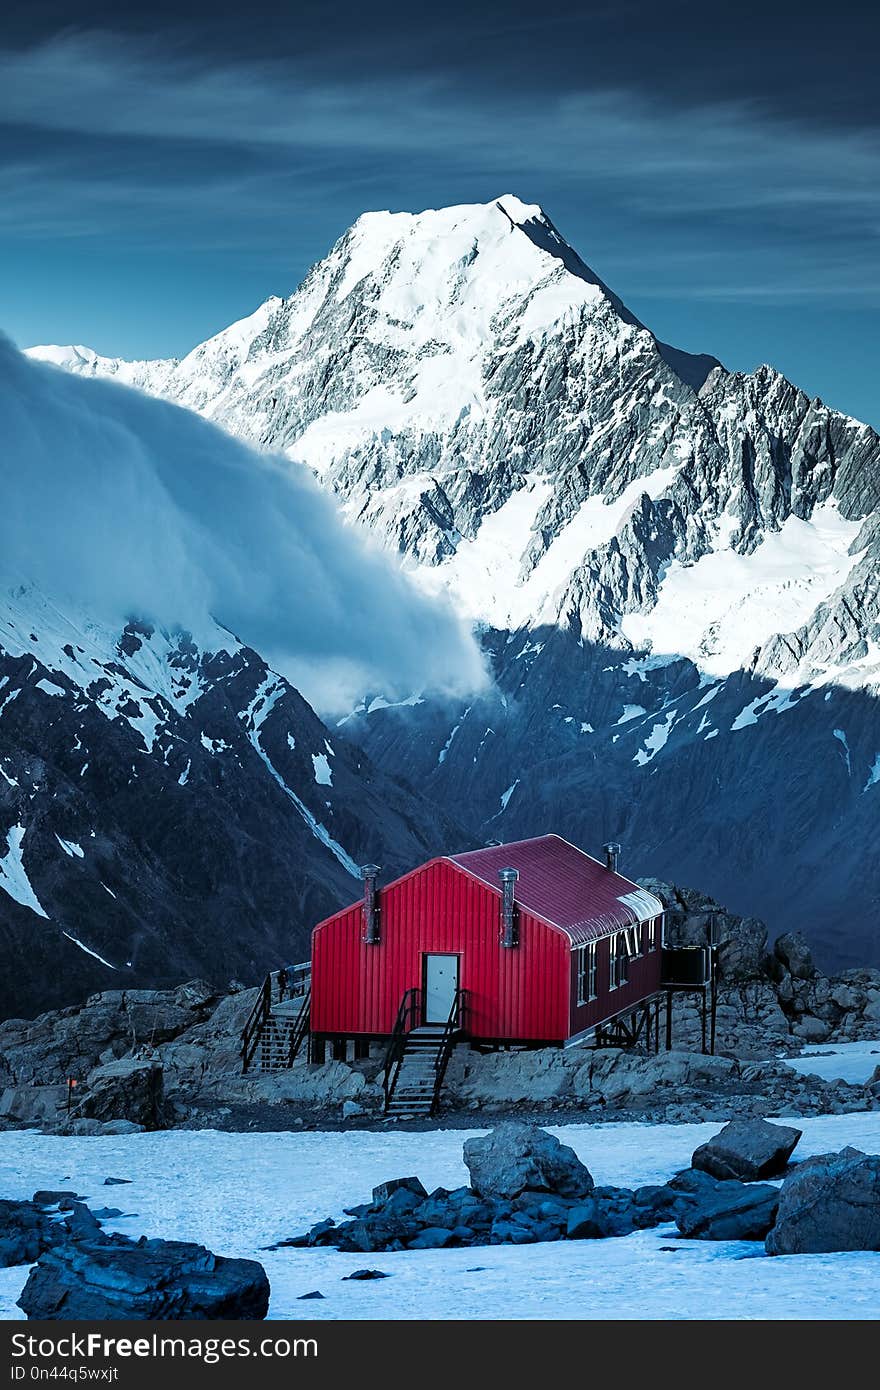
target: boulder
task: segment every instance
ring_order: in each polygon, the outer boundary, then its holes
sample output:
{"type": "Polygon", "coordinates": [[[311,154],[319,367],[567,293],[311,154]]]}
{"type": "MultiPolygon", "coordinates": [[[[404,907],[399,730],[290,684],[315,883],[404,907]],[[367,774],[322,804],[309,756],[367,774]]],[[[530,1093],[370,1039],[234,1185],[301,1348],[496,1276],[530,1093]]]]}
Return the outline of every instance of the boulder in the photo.
{"type": "Polygon", "coordinates": [[[449,1244],[452,1239],[452,1230],[444,1227],[427,1227],[406,1242],[409,1249],[433,1249],[442,1248],[449,1244]]]}
{"type": "Polygon", "coordinates": [[[91,1137],[100,1135],[103,1131],[103,1123],[97,1119],[83,1118],[74,1118],[59,1125],[51,1125],[43,1126],[43,1132],[59,1134],[66,1136],[82,1136],[91,1137]]]}
{"type": "Polygon", "coordinates": [[[766,1184],[748,1184],[732,1181],[716,1182],[713,1191],[705,1190],[685,1205],[676,1215],[676,1223],[680,1232],[686,1237],[704,1240],[758,1240],[764,1238],[773,1225],[779,1201],[779,1192],[776,1187],[766,1184]]]}
{"type": "Polygon", "coordinates": [[[127,1120],[151,1129],[161,1128],[164,1122],[163,1069],[156,1060],[149,1058],[123,1058],[96,1068],[88,1075],[88,1090],[77,1107],[76,1118],[86,1118],[103,1122],[127,1120]]]}
{"type": "Polygon", "coordinates": [[[57,1240],[57,1227],[37,1204],[25,1201],[0,1200],[0,1267],[4,1267],[31,1264],[57,1240]]]}
{"type": "Polygon", "coordinates": [[[599,1207],[596,1201],[589,1198],[587,1201],[572,1208],[569,1213],[566,1228],[566,1235],[568,1239],[589,1239],[600,1238],[604,1233],[599,1207]]]}
{"type": "Polygon", "coordinates": [[[590,1194],[594,1186],[593,1178],[572,1149],[540,1128],[513,1121],[500,1124],[486,1136],[471,1138],[465,1142],[463,1154],[474,1192],[484,1198],[514,1198],[525,1190],[550,1192],[570,1197],[584,1197],[590,1194]]]}
{"type": "Polygon", "coordinates": [[[825,1042],[829,1037],[832,1030],[830,1024],[810,1014],[803,1014],[792,1027],[792,1032],[803,1041],[810,1043],[825,1042]]]}
{"type": "Polygon", "coordinates": [[[257,1261],[221,1258],[200,1245],[185,1242],[143,1239],[135,1243],[121,1237],[63,1243],[42,1254],[29,1276],[18,1303],[29,1319],[47,1320],[214,1319],[264,1319],[269,1301],[269,1284],[264,1269],[257,1261]]]}
{"type": "Polygon", "coordinates": [[[880,1251],[880,1156],[865,1154],[855,1148],[846,1148],[839,1152],[822,1155],[803,1161],[782,1184],[776,1223],[766,1238],[766,1250],[769,1255],[780,1255],[855,1250],[880,1251]]]}
{"type": "Polygon", "coordinates": [[[816,973],[809,945],[799,931],[782,935],[774,942],[774,954],[778,962],[796,979],[808,980],[813,978],[816,973]]]}
{"type": "Polygon", "coordinates": [[[385,1204],[396,1191],[403,1190],[411,1193],[423,1200],[429,1196],[417,1175],[389,1180],[376,1186],[372,1191],[373,1205],[385,1204]]]}
{"type": "Polygon", "coordinates": [[[762,1119],[732,1120],[716,1135],[706,1143],[698,1147],[692,1157],[692,1167],[719,1179],[736,1179],[752,1181],[779,1175],[784,1169],[803,1132],[792,1127],[774,1124],[762,1119]]]}

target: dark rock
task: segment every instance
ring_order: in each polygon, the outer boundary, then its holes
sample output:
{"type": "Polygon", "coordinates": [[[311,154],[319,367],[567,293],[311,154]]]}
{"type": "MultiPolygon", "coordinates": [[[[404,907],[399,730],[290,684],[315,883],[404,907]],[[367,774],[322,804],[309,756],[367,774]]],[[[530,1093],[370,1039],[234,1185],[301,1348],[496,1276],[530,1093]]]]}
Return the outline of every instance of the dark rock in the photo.
{"type": "Polygon", "coordinates": [[[566,1238],[571,1239],[591,1239],[600,1238],[604,1233],[600,1217],[600,1211],[598,1203],[594,1200],[590,1200],[572,1209],[569,1214],[566,1229],[566,1238]]]}
{"type": "Polygon", "coordinates": [[[131,1185],[132,1180],[113,1177],[105,1177],[103,1185],[131,1185]]]}
{"type": "Polygon", "coordinates": [[[774,954],[778,962],[796,979],[812,979],[816,973],[812,958],[810,947],[800,932],[792,932],[779,936],[774,945],[774,954]]]}
{"type": "Polygon", "coordinates": [[[431,1249],[442,1248],[448,1245],[452,1238],[452,1230],[442,1227],[428,1227],[410,1239],[406,1243],[409,1249],[431,1249]]]}
{"type": "Polygon", "coordinates": [[[880,1250],[880,1156],[867,1155],[853,1148],[846,1148],[838,1153],[825,1154],[803,1161],[781,1185],[777,1222],[766,1238],[767,1254],[778,1255],[853,1250],[880,1250]]]}
{"type": "Polygon", "coordinates": [[[370,1269],[361,1269],[343,1277],[343,1281],[376,1280],[391,1277],[387,1272],[370,1269]]]}
{"type": "Polygon", "coordinates": [[[636,1190],[633,1194],[633,1202],[636,1207],[643,1208],[655,1213],[663,1213],[670,1212],[677,1199],[677,1194],[667,1185],[648,1185],[636,1190]]]}
{"type": "Polygon", "coordinates": [[[24,1201],[0,1200],[0,1267],[8,1267],[32,1263],[58,1239],[59,1233],[55,1223],[50,1220],[40,1206],[24,1201]]]}
{"type": "Polygon", "coordinates": [[[136,1243],[117,1236],[88,1241],[62,1243],[42,1254],[30,1274],[18,1303],[29,1319],[49,1320],[208,1319],[264,1319],[268,1310],[269,1284],[263,1267],[255,1261],[223,1258],[198,1245],[184,1242],[142,1239],[136,1243]]]}
{"type": "Polygon", "coordinates": [[[417,1208],[424,1213],[423,1220],[428,1221],[427,1208],[440,1209],[441,1204],[430,1200],[424,1201],[424,1189],[421,1195],[409,1187],[399,1187],[382,1203],[373,1203],[373,1211],[378,1206],[382,1216],[399,1216],[414,1212],[417,1208]]]}
{"type": "Polygon", "coordinates": [[[778,1188],[765,1184],[743,1184],[736,1181],[717,1182],[713,1195],[705,1194],[697,1200],[690,1203],[676,1215],[676,1223],[682,1235],[693,1239],[712,1240],[762,1240],[773,1225],[779,1201],[778,1188]]]}
{"type": "Polygon", "coordinates": [[[96,1217],[84,1203],[67,1201],[61,1204],[61,1210],[66,1213],[64,1223],[73,1239],[90,1239],[101,1234],[100,1224],[96,1217]]]}
{"type": "Polygon", "coordinates": [[[322,1292],[315,1290],[299,1296],[297,1301],[314,1300],[318,1299],[322,1301],[325,1297],[322,1292]]]}
{"type": "Polygon", "coordinates": [[[459,1225],[452,1228],[451,1234],[452,1238],[452,1243],[460,1245],[472,1245],[478,1239],[473,1229],[465,1225],[459,1225]]]}
{"type": "Polygon", "coordinates": [[[395,1193],[400,1190],[404,1190],[414,1194],[424,1200],[428,1197],[428,1193],[418,1177],[410,1176],[395,1179],[384,1182],[375,1187],[372,1192],[372,1199],[374,1204],[383,1204],[395,1193]]]}
{"type": "Polygon", "coordinates": [[[493,1222],[490,1233],[490,1244],[517,1244],[534,1243],[537,1238],[535,1230],[523,1222],[506,1218],[498,1218],[493,1222]]]}
{"type": "Polygon", "coordinates": [[[695,1151],[692,1158],[692,1166],[719,1179],[736,1179],[751,1181],[775,1176],[782,1173],[803,1131],[791,1127],[773,1124],[761,1119],[732,1120],[714,1137],[695,1151]]]}
{"type": "Polygon", "coordinates": [[[701,1196],[712,1194],[717,1187],[719,1180],[712,1177],[707,1173],[695,1168],[690,1168],[678,1172],[666,1185],[678,1200],[684,1201],[693,1200],[701,1196]]]}
{"type": "Polygon", "coordinates": [[[96,1209],[92,1214],[98,1222],[116,1218],[123,1215],[122,1209],[111,1207],[104,1207],[96,1209]]]}
{"type": "Polygon", "coordinates": [[[430,1199],[418,1205],[413,1212],[415,1218],[426,1226],[439,1226],[451,1228],[458,1224],[461,1217],[461,1208],[446,1201],[430,1199]]]}
{"type": "Polygon", "coordinates": [[[94,1069],[89,1075],[87,1092],[77,1107],[76,1116],[103,1121],[128,1120],[150,1129],[161,1128],[165,1123],[164,1103],[163,1070],[161,1064],[153,1059],[123,1058],[94,1069]]]}
{"type": "Polygon", "coordinates": [[[499,1125],[486,1136],[467,1139],[464,1145],[464,1161],[470,1172],[472,1189],[478,1196],[513,1198],[526,1190],[550,1192],[572,1197],[588,1196],[594,1185],[592,1177],[573,1150],[545,1131],[534,1126],[512,1121],[499,1125]]]}
{"type": "Polygon", "coordinates": [[[63,1201],[82,1201],[82,1197],[73,1190],[38,1190],[33,1195],[32,1202],[39,1206],[47,1207],[56,1205],[63,1201]]]}
{"type": "Polygon", "coordinates": [[[307,1239],[310,1245],[322,1243],[322,1237],[328,1234],[332,1235],[336,1228],[336,1223],[332,1218],[328,1218],[316,1224],[309,1231],[307,1239]]]}

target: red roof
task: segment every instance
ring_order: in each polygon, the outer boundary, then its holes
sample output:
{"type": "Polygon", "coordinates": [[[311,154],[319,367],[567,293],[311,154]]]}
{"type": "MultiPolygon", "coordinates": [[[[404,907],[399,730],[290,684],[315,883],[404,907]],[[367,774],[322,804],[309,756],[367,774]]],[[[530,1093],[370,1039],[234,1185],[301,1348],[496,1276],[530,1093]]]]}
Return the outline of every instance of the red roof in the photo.
{"type": "Polygon", "coordinates": [[[510,866],[520,872],[515,888],[515,900],[520,907],[562,930],[575,945],[588,942],[660,915],[664,909],[659,899],[558,836],[550,834],[540,837],[467,852],[449,857],[453,862],[500,893],[499,870],[510,866]]]}

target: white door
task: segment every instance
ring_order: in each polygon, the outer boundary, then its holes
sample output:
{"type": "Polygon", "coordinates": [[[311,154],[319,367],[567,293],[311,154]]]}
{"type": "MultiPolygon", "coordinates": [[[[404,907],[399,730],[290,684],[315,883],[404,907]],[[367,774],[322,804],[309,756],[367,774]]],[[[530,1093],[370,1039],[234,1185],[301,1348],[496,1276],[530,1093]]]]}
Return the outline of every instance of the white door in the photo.
{"type": "Polygon", "coordinates": [[[459,961],[457,955],[445,954],[426,954],[425,959],[425,1023],[446,1023],[451,1011],[458,986],[459,961]]]}

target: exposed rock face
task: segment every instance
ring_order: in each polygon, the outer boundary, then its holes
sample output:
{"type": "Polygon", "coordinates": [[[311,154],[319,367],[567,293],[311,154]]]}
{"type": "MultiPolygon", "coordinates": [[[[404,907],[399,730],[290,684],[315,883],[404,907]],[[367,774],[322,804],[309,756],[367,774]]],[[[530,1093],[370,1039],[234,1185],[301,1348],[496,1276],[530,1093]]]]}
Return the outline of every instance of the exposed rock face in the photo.
{"type": "MultiPolygon", "coordinates": [[[[765,1058],[769,1039],[776,1033],[783,1039],[791,1035],[800,1042],[817,1042],[875,1037],[880,1008],[874,1013],[874,999],[880,1000],[880,969],[854,968],[830,978],[816,968],[807,941],[798,933],[785,934],[769,949],[765,923],[728,912],[722,905],[704,893],[650,878],[639,881],[663,901],[667,909],[667,941],[673,945],[703,945],[709,921],[714,921],[718,939],[720,988],[718,1014],[719,1048],[765,1058]]],[[[674,1036],[690,1048],[699,1043],[699,1024],[693,1000],[678,1000],[674,1036]]]]}
{"type": "Polygon", "coordinates": [[[255,1261],[223,1258],[194,1243],[143,1239],[135,1244],[120,1236],[60,1245],[43,1254],[32,1270],[18,1303],[29,1319],[47,1320],[206,1319],[264,1319],[268,1310],[269,1284],[262,1266],[255,1261]]]}
{"type": "Polygon", "coordinates": [[[852,1250],[880,1250],[880,1157],[865,1154],[853,1148],[846,1148],[838,1153],[818,1156],[798,1165],[795,1171],[782,1185],[777,1222],[767,1237],[766,1247],[768,1254],[777,1255],[852,1250]]]}
{"type": "Polygon", "coordinates": [[[24,1085],[5,1088],[0,1098],[0,1120],[10,1120],[28,1124],[52,1123],[62,1118],[67,1111],[68,1089],[66,1085],[53,1085],[45,1086],[24,1085]]]}
{"type": "Polygon", "coordinates": [[[784,971],[796,979],[809,980],[816,974],[809,945],[800,932],[794,932],[781,935],[774,944],[774,955],[784,971]]]}
{"type": "Polygon", "coordinates": [[[0,1070],[18,1085],[63,1084],[71,1077],[81,1085],[95,1068],[144,1047],[160,1047],[202,1023],[222,1008],[225,1014],[235,1010],[236,1001],[243,1001],[249,1013],[256,991],[228,994],[218,1005],[218,995],[203,982],[193,981],[172,990],[115,990],[89,996],[84,1003],[37,1016],[34,1020],[10,1019],[0,1023],[0,1070]]]}
{"type": "Polygon", "coordinates": [[[510,1121],[493,1129],[487,1136],[468,1139],[464,1146],[464,1160],[470,1174],[472,1187],[477,1196],[512,1198],[526,1190],[551,1192],[569,1197],[588,1196],[594,1185],[592,1177],[572,1149],[544,1131],[510,1121]]]}
{"type": "Polygon", "coordinates": [[[99,1067],[90,1073],[87,1079],[85,1096],[77,1107],[76,1116],[104,1121],[127,1121],[147,1129],[162,1128],[165,1118],[163,1072],[158,1060],[151,1058],[122,1058],[99,1067]]]}
{"type": "Polygon", "coordinates": [[[776,1176],[782,1173],[802,1134],[798,1129],[755,1119],[732,1121],[710,1140],[696,1149],[692,1158],[692,1167],[703,1171],[718,1179],[737,1179],[751,1182],[776,1176]]]}

